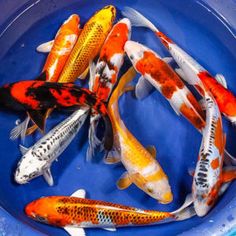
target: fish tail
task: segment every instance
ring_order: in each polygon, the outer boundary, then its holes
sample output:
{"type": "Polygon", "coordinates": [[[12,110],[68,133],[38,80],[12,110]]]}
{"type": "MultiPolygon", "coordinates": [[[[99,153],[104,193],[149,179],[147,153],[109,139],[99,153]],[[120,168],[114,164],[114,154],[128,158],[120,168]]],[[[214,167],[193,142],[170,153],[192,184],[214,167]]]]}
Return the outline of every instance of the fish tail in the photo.
{"type": "Polygon", "coordinates": [[[125,7],[123,11],[122,10],[122,15],[130,19],[132,25],[134,26],[141,27],[145,27],[150,29],[154,32],[159,32],[159,31],[154,24],[145,17],[140,13],[134,9],[129,7],[125,7]]]}
{"type": "Polygon", "coordinates": [[[10,138],[11,140],[15,140],[19,137],[21,137],[21,141],[24,143],[25,138],[27,130],[27,129],[30,119],[28,115],[27,118],[22,122],[12,129],[10,133],[10,138]]]}
{"type": "Polygon", "coordinates": [[[186,198],[184,203],[180,208],[173,212],[170,213],[175,217],[175,219],[178,221],[180,221],[188,219],[195,215],[196,215],[196,213],[194,209],[193,202],[191,194],[188,194],[186,198]]]}
{"type": "Polygon", "coordinates": [[[102,143],[97,136],[97,129],[99,121],[101,117],[99,114],[92,114],[90,119],[89,136],[88,140],[89,144],[87,151],[86,158],[87,161],[91,161],[91,160],[94,155],[97,148],[97,147],[101,146],[102,143]]]}

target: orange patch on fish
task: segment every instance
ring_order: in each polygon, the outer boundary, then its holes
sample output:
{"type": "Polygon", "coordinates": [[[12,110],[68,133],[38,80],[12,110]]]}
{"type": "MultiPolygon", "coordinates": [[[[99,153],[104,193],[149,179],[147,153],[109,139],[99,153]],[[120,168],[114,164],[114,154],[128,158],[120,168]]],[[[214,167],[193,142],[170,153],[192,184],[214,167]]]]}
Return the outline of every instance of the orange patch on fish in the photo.
{"type": "Polygon", "coordinates": [[[200,130],[205,127],[205,122],[198,113],[196,113],[193,109],[188,107],[186,104],[182,104],[180,108],[180,112],[191,122],[194,126],[195,127],[200,130]]]}
{"type": "Polygon", "coordinates": [[[192,93],[188,93],[187,96],[188,99],[193,106],[196,110],[201,116],[205,121],[205,115],[201,107],[195,98],[192,93]]]}
{"type": "Polygon", "coordinates": [[[211,161],[211,166],[214,170],[218,168],[220,164],[219,162],[219,158],[217,158],[211,161]]]}
{"type": "Polygon", "coordinates": [[[113,56],[118,53],[124,54],[124,44],[126,43],[128,36],[129,30],[126,24],[124,23],[118,23],[112,30],[112,34],[109,35],[102,49],[101,48],[100,58],[105,60],[106,61],[111,61],[112,56],[113,56]]]}
{"type": "Polygon", "coordinates": [[[213,95],[216,100],[217,103],[221,112],[230,117],[236,116],[236,98],[232,92],[231,92],[222,85],[213,77],[208,73],[206,72],[202,72],[198,74],[199,77],[203,83],[210,91],[213,95]]]}
{"type": "Polygon", "coordinates": [[[222,124],[221,119],[218,119],[216,124],[215,135],[215,145],[218,149],[221,156],[224,150],[224,144],[225,146],[224,139],[224,135],[222,133],[222,124]]]}
{"type": "Polygon", "coordinates": [[[143,75],[148,74],[161,86],[161,90],[163,94],[167,99],[171,99],[171,98],[176,90],[184,88],[184,84],[171,67],[155,55],[153,52],[149,51],[145,51],[142,59],[139,60],[136,64],[136,69],[143,75]]]}
{"type": "Polygon", "coordinates": [[[159,31],[155,33],[161,40],[162,42],[166,48],[169,48],[169,43],[170,43],[174,42],[163,33],[159,31]]]}

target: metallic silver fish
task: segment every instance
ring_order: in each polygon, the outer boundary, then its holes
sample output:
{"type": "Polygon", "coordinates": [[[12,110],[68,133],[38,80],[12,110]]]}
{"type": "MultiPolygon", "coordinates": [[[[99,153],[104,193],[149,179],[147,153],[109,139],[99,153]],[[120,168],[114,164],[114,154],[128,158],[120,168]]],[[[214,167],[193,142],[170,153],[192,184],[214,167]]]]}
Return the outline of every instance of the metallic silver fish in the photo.
{"type": "Polygon", "coordinates": [[[53,185],[53,180],[50,169],[51,165],[67,147],[71,142],[78,132],[84,123],[89,112],[89,108],[87,106],[76,111],[66,119],[55,127],[42,138],[31,147],[29,149],[22,146],[20,146],[21,151],[23,155],[17,166],[15,173],[15,181],[19,184],[24,184],[37,177],[43,175],[47,183],[51,186],[53,185]]]}

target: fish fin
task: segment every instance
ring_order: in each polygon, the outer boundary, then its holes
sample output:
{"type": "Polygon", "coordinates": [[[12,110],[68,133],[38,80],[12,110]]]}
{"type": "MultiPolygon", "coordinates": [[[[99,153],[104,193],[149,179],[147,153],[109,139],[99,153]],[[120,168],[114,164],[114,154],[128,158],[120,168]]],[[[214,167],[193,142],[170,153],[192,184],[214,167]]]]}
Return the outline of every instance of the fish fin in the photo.
{"type": "Polygon", "coordinates": [[[114,227],[110,228],[102,228],[105,230],[113,232],[116,231],[116,228],[114,227]]]}
{"type": "Polygon", "coordinates": [[[132,181],[130,179],[128,172],[124,172],[120,178],[117,182],[117,187],[121,190],[128,188],[132,183],[132,181]]]}
{"type": "Polygon", "coordinates": [[[122,10],[122,15],[130,19],[131,23],[133,26],[142,27],[146,27],[150,29],[155,32],[156,32],[160,31],[155,27],[155,25],[150,22],[152,21],[150,21],[146,18],[140,13],[132,8],[128,7],[125,7],[123,11],[122,10]]]}
{"type": "Polygon", "coordinates": [[[151,145],[149,146],[147,146],[146,149],[152,156],[152,157],[156,159],[156,154],[157,152],[155,146],[151,145]]]}
{"type": "Polygon", "coordinates": [[[225,183],[229,182],[235,179],[236,179],[236,167],[234,166],[228,166],[223,168],[222,177],[222,182],[225,183]]]}
{"type": "Polygon", "coordinates": [[[172,63],[174,61],[173,57],[165,57],[161,59],[168,64],[172,63]]]}
{"type": "Polygon", "coordinates": [[[36,126],[37,124],[37,127],[42,131],[40,132],[44,132],[45,128],[46,115],[45,117],[44,112],[31,110],[26,112],[28,113],[28,114],[31,119],[36,126]]]}
{"type": "Polygon", "coordinates": [[[82,228],[70,226],[67,226],[63,227],[66,232],[71,236],[86,236],[85,230],[82,228]]]}
{"type": "Polygon", "coordinates": [[[49,186],[53,186],[54,183],[53,178],[51,173],[50,168],[49,168],[45,170],[43,174],[45,180],[48,184],[49,186]]]}
{"type": "Polygon", "coordinates": [[[10,139],[13,140],[17,139],[20,135],[21,137],[22,143],[24,143],[26,133],[27,129],[30,119],[30,118],[28,115],[27,118],[22,122],[12,129],[10,133],[10,139]]]}
{"type": "Polygon", "coordinates": [[[185,81],[188,82],[188,78],[187,80],[186,75],[184,72],[181,68],[176,68],[175,71],[179,76],[180,77],[185,81]]]}
{"type": "Polygon", "coordinates": [[[115,164],[120,162],[121,160],[121,159],[118,153],[116,153],[118,152],[113,150],[108,153],[108,154],[104,159],[104,163],[107,164],[115,164]]]}
{"type": "Polygon", "coordinates": [[[227,89],[227,83],[225,77],[221,74],[216,74],[215,78],[223,87],[227,89]]]}
{"type": "Polygon", "coordinates": [[[45,53],[49,53],[51,50],[53,46],[54,42],[54,40],[52,40],[41,44],[36,48],[37,52],[45,53]]]}
{"type": "Polygon", "coordinates": [[[174,103],[173,105],[170,101],[169,104],[170,104],[172,108],[179,117],[180,115],[180,113],[174,105],[174,103]]]}
{"type": "Polygon", "coordinates": [[[227,165],[236,165],[236,158],[233,156],[225,149],[224,152],[224,163],[227,165]]]}
{"type": "Polygon", "coordinates": [[[94,84],[95,77],[96,73],[96,67],[95,63],[91,61],[90,64],[89,69],[90,67],[90,71],[89,84],[89,89],[92,91],[94,84]]]}
{"type": "Polygon", "coordinates": [[[219,192],[219,196],[223,195],[223,194],[227,189],[229,186],[231,182],[226,182],[228,183],[223,183],[221,187],[220,188],[219,192]]]}
{"type": "Polygon", "coordinates": [[[24,155],[29,149],[20,144],[19,147],[21,154],[24,155]]]}
{"type": "Polygon", "coordinates": [[[142,76],[141,76],[138,81],[135,87],[135,94],[136,98],[141,100],[142,99],[143,99],[149,95],[153,89],[153,87],[151,83],[142,76]]]}
{"type": "Polygon", "coordinates": [[[78,78],[82,80],[84,80],[86,77],[89,71],[89,65],[84,71],[78,78]]]}
{"type": "Polygon", "coordinates": [[[47,77],[46,71],[42,72],[35,80],[42,81],[46,81],[47,77]]]}
{"type": "Polygon", "coordinates": [[[188,194],[183,205],[178,209],[175,211],[170,213],[174,215],[177,221],[180,221],[191,218],[192,216],[196,215],[196,213],[194,209],[192,196],[191,194],[188,194]]]}
{"type": "Polygon", "coordinates": [[[109,116],[108,114],[104,116],[102,116],[105,124],[104,142],[104,148],[106,151],[110,151],[112,149],[113,145],[113,140],[114,142],[113,137],[114,139],[113,134],[113,130],[111,121],[109,116]]]}
{"type": "Polygon", "coordinates": [[[76,191],[71,195],[72,197],[85,198],[86,195],[86,191],[83,189],[79,189],[76,191]]]}
{"type": "Polygon", "coordinates": [[[188,170],[188,174],[193,177],[195,173],[195,172],[194,168],[189,168],[188,170]]]}

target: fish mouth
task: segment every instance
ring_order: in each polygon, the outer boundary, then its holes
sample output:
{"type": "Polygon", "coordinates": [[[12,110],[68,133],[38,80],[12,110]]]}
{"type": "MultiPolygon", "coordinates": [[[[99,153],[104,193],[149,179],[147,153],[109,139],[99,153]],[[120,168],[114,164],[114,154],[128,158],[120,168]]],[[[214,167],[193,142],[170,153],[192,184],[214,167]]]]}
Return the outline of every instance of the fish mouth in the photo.
{"type": "Polygon", "coordinates": [[[27,180],[23,180],[17,176],[15,176],[15,182],[19,184],[26,184],[29,182],[27,180]]]}

